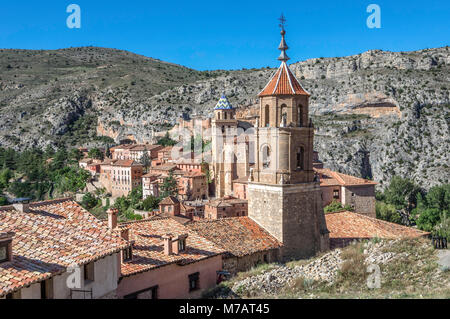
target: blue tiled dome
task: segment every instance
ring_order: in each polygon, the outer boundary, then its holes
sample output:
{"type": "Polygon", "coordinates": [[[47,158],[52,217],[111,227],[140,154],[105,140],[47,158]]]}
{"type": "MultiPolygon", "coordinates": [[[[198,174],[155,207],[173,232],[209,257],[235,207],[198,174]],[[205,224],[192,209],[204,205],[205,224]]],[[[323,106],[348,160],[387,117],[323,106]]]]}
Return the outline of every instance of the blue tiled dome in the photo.
{"type": "Polygon", "coordinates": [[[226,110],[233,109],[233,107],[230,103],[225,95],[222,95],[215,107],[214,109],[217,110],[225,109],[226,110]]]}

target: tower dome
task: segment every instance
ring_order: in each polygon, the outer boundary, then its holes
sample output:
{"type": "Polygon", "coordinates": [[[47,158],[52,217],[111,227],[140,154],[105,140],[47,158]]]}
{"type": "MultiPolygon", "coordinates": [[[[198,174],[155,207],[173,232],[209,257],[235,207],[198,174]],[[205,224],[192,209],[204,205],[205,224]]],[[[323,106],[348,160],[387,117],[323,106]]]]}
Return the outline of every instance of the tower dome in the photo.
{"type": "Polygon", "coordinates": [[[229,110],[233,109],[233,107],[225,95],[226,94],[222,94],[221,98],[219,100],[214,109],[217,110],[229,110]]]}

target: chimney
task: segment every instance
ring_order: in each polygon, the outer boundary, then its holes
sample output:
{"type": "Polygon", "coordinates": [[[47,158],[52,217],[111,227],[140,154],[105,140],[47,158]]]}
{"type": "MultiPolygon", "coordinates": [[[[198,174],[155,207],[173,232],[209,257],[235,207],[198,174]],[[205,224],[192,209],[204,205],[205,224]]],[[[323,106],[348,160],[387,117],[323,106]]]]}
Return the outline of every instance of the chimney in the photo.
{"type": "Polygon", "coordinates": [[[112,208],[111,208],[107,210],[108,218],[108,226],[110,229],[114,229],[117,227],[118,213],[118,209],[112,208]]]}
{"type": "Polygon", "coordinates": [[[172,236],[171,234],[167,234],[162,237],[164,242],[164,254],[168,256],[171,255],[172,255],[172,247],[173,249],[172,242],[172,236]]]}
{"type": "Polygon", "coordinates": [[[29,203],[15,203],[17,204],[13,204],[13,206],[15,209],[16,210],[23,213],[27,213],[30,212],[30,208],[29,203]]]}
{"type": "Polygon", "coordinates": [[[129,232],[130,234],[129,228],[121,228],[120,231],[120,235],[124,240],[129,241],[129,232]]]}
{"type": "Polygon", "coordinates": [[[14,232],[6,232],[4,233],[0,233],[0,249],[6,246],[6,260],[0,260],[0,262],[3,262],[12,261],[13,257],[12,248],[12,244],[13,238],[15,234],[14,232]]]}

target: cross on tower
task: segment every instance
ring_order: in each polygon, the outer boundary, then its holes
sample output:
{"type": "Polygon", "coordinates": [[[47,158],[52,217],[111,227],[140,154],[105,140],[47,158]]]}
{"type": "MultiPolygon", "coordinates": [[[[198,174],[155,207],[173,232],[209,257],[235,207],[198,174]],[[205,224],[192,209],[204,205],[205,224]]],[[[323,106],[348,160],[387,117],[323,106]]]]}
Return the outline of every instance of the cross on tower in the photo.
{"type": "Polygon", "coordinates": [[[280,25],[278,26],[280,26],[282,30],[284,30],[285,24],[287,20],[286,19],[282,13],[280,17],[278,20],[280,21],[280,25]]]}

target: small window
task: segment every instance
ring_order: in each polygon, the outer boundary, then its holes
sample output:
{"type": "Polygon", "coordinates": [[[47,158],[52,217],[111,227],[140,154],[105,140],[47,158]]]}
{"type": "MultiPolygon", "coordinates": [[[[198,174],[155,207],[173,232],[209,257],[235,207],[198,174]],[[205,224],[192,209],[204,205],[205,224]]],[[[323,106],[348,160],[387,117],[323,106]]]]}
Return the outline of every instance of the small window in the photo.
{"type": "Polygon", "coordinates": [[[192,274],[188,276],[189,280],[189,291],[199,290],[197,289],[201,288],[199,286],[199,272],[192,274]]]}
{"type": "Polygon", "coordinates": [[[297,165],[296,165],[298,170],[303,170],[304,168],[304,151],[303,147],[300,147],[297,151],[297,156],[296,161],[297,159],[297,165]]]}
{"type": "Polygon", "coordinates": [[[263,168],[268,168],[270,165],[270,150],[269,146],[265,145],[262,149],[262,156],[263,168]]]}
{"type": "Polygon", "coordinates": [[[186,239],[180,239],[178,242],[178,249],[181,253],[181,251],[185,251],[186,247],[186,239]]]}
{"type": "Polygon", "coordinates": [[[53,299],[53,281],[51,277],[50,279],[40,282],[41,298],[42,299],[53,299]]]}
{"type": "Polygon", "coordinates": [[[9,258],[8,243],[1,243],[0,246],[0,263],[8,261],[9,258]]]}
{"type": "Polygon", "coordinates": [[[333,190],[333,198],[335,199],[339,199],[339,190],[333,190]]]}
{"type": "Polygon", "coordinates": [[[92,263],[85,264],[84,267],[84,278],[85,282],[89,282],[94,281],[94,274],[95,266],[94,262],[90,262],[92,263]]]}
{"type": "Polygon", "coordinates": [[[132,259],[132,247],[127,247],[129,248],[126,248],[122,251],[123,255],[123,260],[124,262],[131,261],[132,259]]]}

